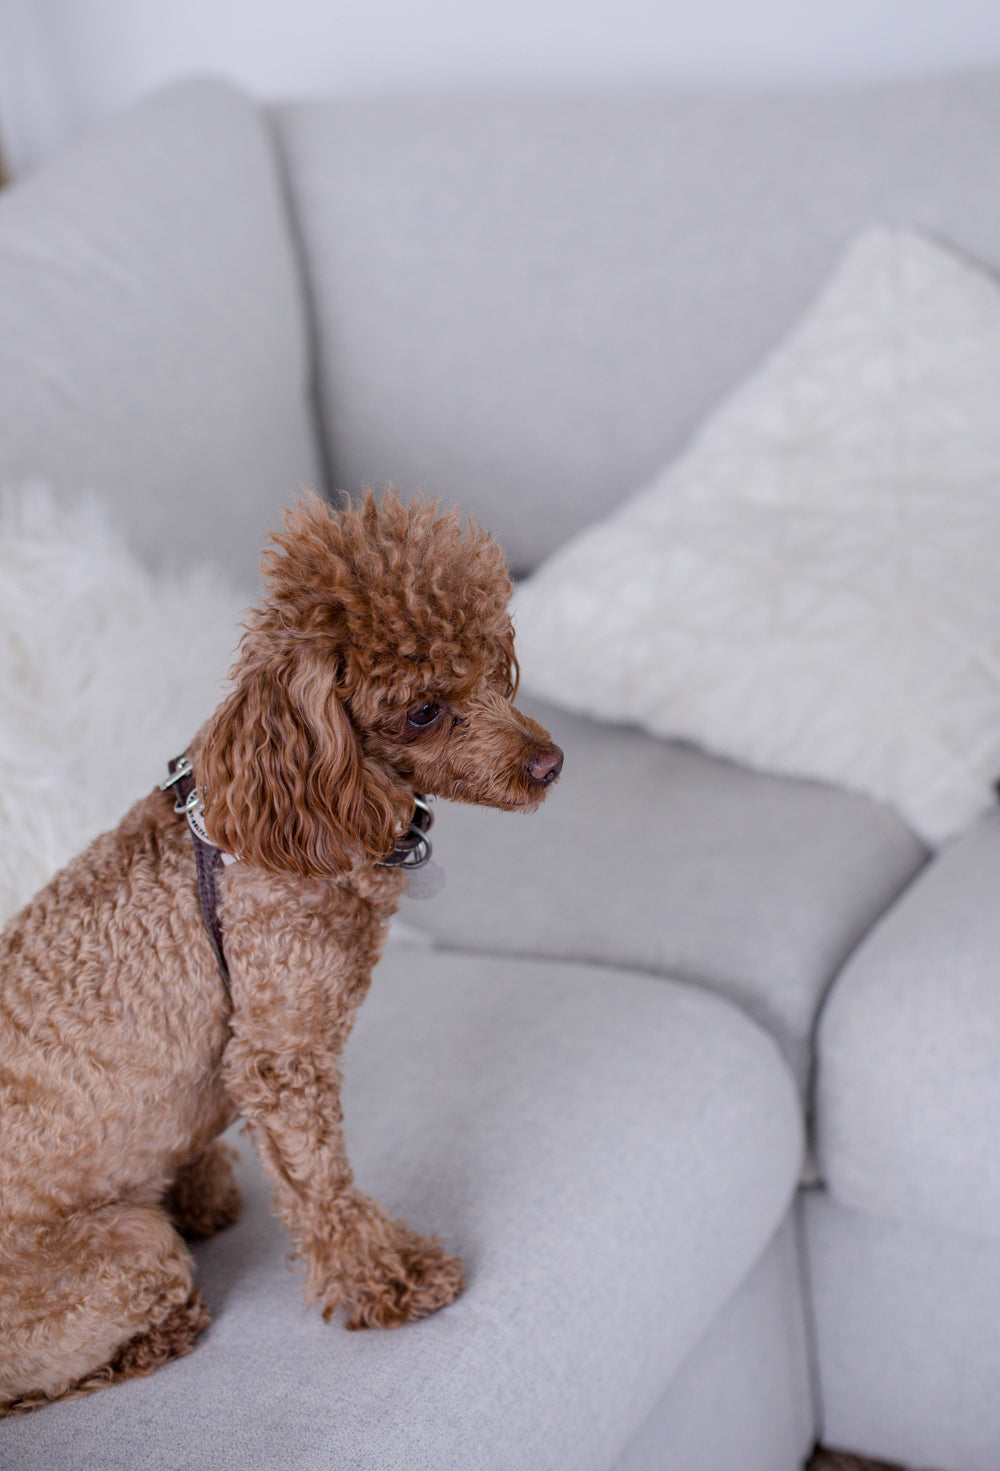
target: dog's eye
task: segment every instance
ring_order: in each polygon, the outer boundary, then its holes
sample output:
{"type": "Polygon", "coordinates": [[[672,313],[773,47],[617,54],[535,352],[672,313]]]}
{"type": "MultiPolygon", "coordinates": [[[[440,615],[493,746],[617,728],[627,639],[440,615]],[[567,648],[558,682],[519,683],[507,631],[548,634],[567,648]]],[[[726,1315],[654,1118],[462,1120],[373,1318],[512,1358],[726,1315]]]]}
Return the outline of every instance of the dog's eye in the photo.
{"type": "Polygon", "coordinates": [[[442,708],[438,701],[429,701],[409,711],[407,717],[408,724],[419,729],[429,727],[439,718],[442,708]]]}

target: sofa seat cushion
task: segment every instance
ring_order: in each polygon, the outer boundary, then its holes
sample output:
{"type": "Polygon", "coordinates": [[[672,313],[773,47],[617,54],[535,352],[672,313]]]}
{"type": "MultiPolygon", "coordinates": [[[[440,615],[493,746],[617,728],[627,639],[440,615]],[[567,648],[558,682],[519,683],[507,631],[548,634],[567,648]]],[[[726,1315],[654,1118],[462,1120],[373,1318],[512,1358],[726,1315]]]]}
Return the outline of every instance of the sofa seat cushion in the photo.
{"type": "Polygon", "coordinates": [[[940,855],[916,881],[857,952],[833,988],[818,1031],[817,1144],[822,1173],[836,1201],[861,1213],[1000,1237],[1000,961],[1000,814],[992,815],[940,855]]]}
{"type": "Polygon", "coordinates": [[[288,1239],[268,1211],[268,1190],[243,1143],[244,1215],[235,1228],[197,1249],[199,1277],[213,1310],[213,1326],[192,1355],[143,1380],[9,1422],[4,1429],[4,1471],[99,1466],[105,1471],[196,1471],[222,1465],[267,1471],[339,1467],[439,1471],[558,1467],[597,1471],[613,1463],[672,1377],[761,1256],[786,1213],[799,1171],[803,1132],[794,1087],[771,1039],[723,1000],[679,984],[602,968],[456,955],[399,947],[387,952],[347,1050],[345,1099],[348,1142],[358,1184],[418,1230],[439,1233],[465,1260],[469,1287],[452,1308],[396,1331],[351,1333],[307,1310],[287,1262],[288,1239]]]}
{"type": "Polygon", "coordinates": [[[926,859],[924,847],[890,809],[830,787],[758,774],[691,749],[524,701],[523,706],[546,724],[567,753],[564,773],[539,812],[523,818],[441,803],[434,833],[435,854],[447,872],[446,888],[431,903],[405,905],[404,915],[445,944],[628,965],[709,985],[736,1001],[775,1034],[803,1088],[809,1078],[814,1018],[828,983],[856,944],[926,859]]]}

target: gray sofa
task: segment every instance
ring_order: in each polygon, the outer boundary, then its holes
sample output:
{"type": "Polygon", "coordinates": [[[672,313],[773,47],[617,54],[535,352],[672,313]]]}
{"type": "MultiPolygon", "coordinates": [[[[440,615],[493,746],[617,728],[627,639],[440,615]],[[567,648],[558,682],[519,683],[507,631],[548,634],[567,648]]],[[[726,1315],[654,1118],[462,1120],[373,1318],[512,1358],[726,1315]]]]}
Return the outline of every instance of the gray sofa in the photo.
{"type": "MultiPolygon", "coordinates": [[[[1000,1459],[1000,821],[989,815],[936,854],[891,809],[845,789],[752,771],[681,744],[530,703],[566,750],[565,777],[530,821],[454,807],[438,813],[435,851],[449,875],[443,894],[405,915],[432,943],[390,949],[345,1062],[348,1141],[359,1183],[418,1229],[438,1232],[467,1261],[469,1290],[444,1314],[392,1333],[350,1334],[306,1311],[250,1150],[242,1146],[243,1218],[195,1253],[214,1323],[195,1353],[144,1380],[2,1425],[4,1471],[372,1468],[378,1471],[794,1471],[823,1443],[938,1471],[995,1471],[1000,1459]]],[[[1000,269],[1000,76],[980,75],[807,95],[623,93],[307,101],[266,109],[216,80],[194,80],[160,94],[0,195],[0,483],[46,480],[64,497],[98,489],[152,565],[219,559],[251,585],[260,537],[301,483],[333,492],[386,481],[458,502],[495,529],[520,574],[639,486],[795,320],[856,228],[888,220],[928,231],[1000,269]]]]}

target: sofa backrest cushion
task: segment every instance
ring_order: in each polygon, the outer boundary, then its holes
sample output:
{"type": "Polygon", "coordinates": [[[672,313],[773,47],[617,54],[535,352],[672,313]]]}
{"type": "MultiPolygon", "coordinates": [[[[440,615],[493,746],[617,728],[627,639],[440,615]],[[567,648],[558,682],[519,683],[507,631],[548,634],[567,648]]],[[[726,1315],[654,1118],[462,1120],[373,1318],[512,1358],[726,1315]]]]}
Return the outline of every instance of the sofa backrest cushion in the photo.
{"type": "Polygon", "coordinates": [[[302,485],[320,482],[312,408],[309,334],[293,240],[266,120],[249,100],[221,83],[196,81],[164,91],[0,194],[0,486],[38,480],[67,495],[90,489],[111,502],[133,544],[152,562],[224,561],[248,578],[254,575],[262,532],[302,485]]]}
{"type": "Polygon", "coordinates": [[[638,488],[678,450],[701,418],[781,338],[808,304],[850,237],[869,224],[905,225],[941,237],[1000,268],[1000,75],[985,75],[788,94],[641,93],[304,101],[275,109],[316,315],[320,401],[336,484],[349,491],[386,480],[458,501],[497,530],[518,570],[527,570],[575,531],[638,488]]]}

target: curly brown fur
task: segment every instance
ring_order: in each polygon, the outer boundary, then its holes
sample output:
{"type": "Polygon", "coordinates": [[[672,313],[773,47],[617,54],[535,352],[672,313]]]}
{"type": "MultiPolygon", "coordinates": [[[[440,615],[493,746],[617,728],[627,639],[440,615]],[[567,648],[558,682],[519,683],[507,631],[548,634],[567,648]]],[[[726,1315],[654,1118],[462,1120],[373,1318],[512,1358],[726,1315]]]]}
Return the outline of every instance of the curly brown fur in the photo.
{"type": "Polygon", "coordinates": [[[199,1155],[179,1170],[164,1200],[164,1206],[172,1223],[185,1239],[196,1240],[209,1238],[234,1223],[240,1215],[241,1202],[233,1167],[237,1158],[236,1150],[217,1138],[199,1155]]]}
{"type": "Polygon", "coordinates": [[[220,905],[231,985],[227,998],[199,907],[191,837],[169,794],[155,790],[59,874],[0,935],[0,1412],[12,1413],[138,1374],[189,1349],[208,1321],[181,1235],[206,1235],[232,1222],[240,1205],[221,1131],[242,1113],[305,1271],[307,1295],[328,1318],[342,1308],[348,1327],[389,1326],[419,1318],[452,1301],[462,1288],[462,1265],[434,1239],[418,1237],[355,1188],[343,1141],[339,1058],[407,878],[400,868],[380,866],[413,815],[415,790],[511,810],[536,807],[563,760],[546,731],[511,706],[517,675],[507,604],[511,586],[500,550],[487,534],[430,504],[371,497],[338,515],[312,497],[291,510],[264,561],[268,597],[250,616],[227,697],[190,747],[210,838],[239,859],[221,872],[220,905]]]}
{"type": "Polygon", "coordinates": [[[201,1290],[194,1286],[184,1303],[169,1309],[164,1318],[125,1344],[106,1365],[63,1388],[57,1383],[53,1392],[39,1391],[19,1397],[3,1406],[4,1416],[23,1414],[59,1399],[79,1398],[129,1378],[147,1376],[161,1365],[190,1352],[210,1322],[210,1314],[201,1290]]]}

